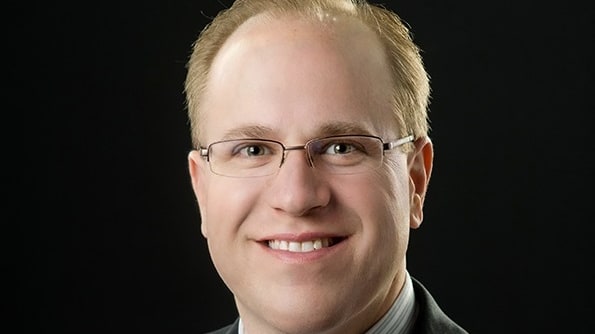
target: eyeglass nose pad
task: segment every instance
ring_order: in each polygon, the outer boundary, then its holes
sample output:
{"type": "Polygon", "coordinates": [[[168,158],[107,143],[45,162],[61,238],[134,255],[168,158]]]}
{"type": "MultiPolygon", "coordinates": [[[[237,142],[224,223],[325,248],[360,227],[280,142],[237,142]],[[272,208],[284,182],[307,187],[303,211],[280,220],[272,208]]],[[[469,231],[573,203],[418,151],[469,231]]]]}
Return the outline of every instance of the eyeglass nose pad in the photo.
{"type": "Polygon", "coordinates": [[[306,160],[309,166],[309,167],[313,168],[314,166],[312,154],[310,152],[307,148],[304,148],[305,153],[306,157],[306,160]]]}

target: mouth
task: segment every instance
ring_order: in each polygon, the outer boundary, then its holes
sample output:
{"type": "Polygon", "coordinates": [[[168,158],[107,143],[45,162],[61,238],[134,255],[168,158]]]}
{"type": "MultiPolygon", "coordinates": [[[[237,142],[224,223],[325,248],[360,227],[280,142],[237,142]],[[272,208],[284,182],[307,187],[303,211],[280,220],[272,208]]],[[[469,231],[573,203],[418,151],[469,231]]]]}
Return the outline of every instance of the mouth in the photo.
{"type": "Polygon", "coordinates": [[[296,253],[306,253],[315,251],[320,249],[327,248],[331,247],[341,242],[346,239],[343,237],[338,237],[334,238],[319,238],[311,240],[304,241],[280,240],[267,240],[268,247],[274,250],[278,250],[291,252],[296,253]]]}

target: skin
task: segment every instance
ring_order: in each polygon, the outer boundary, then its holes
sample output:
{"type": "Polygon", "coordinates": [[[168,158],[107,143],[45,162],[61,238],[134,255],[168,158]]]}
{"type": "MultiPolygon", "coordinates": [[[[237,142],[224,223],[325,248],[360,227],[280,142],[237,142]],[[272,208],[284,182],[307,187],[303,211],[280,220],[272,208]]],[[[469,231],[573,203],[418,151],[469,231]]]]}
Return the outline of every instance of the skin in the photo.
{"type": "MultiPolygon", "coordinates": [[[[353,175],[324,175],[309,166],[303,151],[291,151],[276,175],[243,179],[220,176],[212,173],[207,162],[194,150],[188,157],[190,175],[201,213],[201,228],[217,271],[233,293],[247,333],[362,333],[380,319],[393,303],[404,283],[406,267],[406,252],[410,229],[421,225],[423,201],[432,166],[432,146],[429,138],[419,138],[410,154],[395,150],[387,154],[386,162],[381,169],[353,175]],[[299,241],[311,240],[320,237],[340,237],[342,241],[332,246],[305,253],[296,253],[268,248],[266,241],[272,239],[299,241]]],[[[336,17],[323,24],[288,17],[265,21],[256,16],[243,24],[228,40],[215,58],[204,98],[201,142],[206,144],[226,138],[258,137],[278,140],[287,145],[300,145],[313,138],[334,134],[373,134],[390,141],[406,135],[398,132],[390,114],[390,88],[393,84],[381,46],[375,35],[359,22],[348,18],[336,17]]]]}

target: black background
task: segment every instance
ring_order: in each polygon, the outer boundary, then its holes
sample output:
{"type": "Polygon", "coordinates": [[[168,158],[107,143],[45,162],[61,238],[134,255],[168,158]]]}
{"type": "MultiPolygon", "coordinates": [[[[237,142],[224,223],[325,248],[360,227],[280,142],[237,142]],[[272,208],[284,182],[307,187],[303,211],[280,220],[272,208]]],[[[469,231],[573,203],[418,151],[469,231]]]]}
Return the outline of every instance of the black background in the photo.
{"type": "MultiPolygon", "coordinates": [[[[199,333],[225,325],[236,317],[233,301],[212,267],[199,228],[199,217],[187,174],[186,156],[190,146],[183,92],[185,65],[192,43],[209,18],[231,1],[147,2],[5,3],[4,54],[8,88],[3,121],[5,183],[15,188],[5,192],[6,227],[17,227],[15,234],[4,235],[15,246],[6,251],[8,265],[15,265],[14,303],[8,304],[18,313],[16,333],[199,333]]],[[[471,333],[586,333],[594,327],[593,308],[592,186],[593,40],[593,6],[591,1],[521,1],[476,2],[385,1],[411,25],[415,39],[422,49],[433,87],[431,115],[436,158],[422,227],[412,233],[408,264],[410,273],[426,284],[444,310],[471,333]]]]}

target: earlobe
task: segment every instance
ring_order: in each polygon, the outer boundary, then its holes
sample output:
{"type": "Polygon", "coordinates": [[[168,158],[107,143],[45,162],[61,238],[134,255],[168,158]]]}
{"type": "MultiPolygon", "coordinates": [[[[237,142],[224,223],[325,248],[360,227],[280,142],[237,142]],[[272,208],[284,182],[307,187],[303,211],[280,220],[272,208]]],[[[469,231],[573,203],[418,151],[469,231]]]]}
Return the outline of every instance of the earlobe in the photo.
{"type": "Polygon", "coordinates": [[[434,155],[432,142],[429,137],[420,137],[414,143],[414,150],[409,153],[408,160],[409,180],[410,202],[410,227],[414,229],[419,228],[423,220],[423,209],[425,197],[432,171],[433,165],[433,159],[434,155]]]}
{"type": "Polygon", "coordinates": [[[191,179],[191,184],[196,198],[198,203],[199,208],[199,212],[201,216],[201,232],[206,239],[208,236],[207,224],[205,223],[203,218],[205,212],[202,203],[204,203],[205,197],[204,199],[205,194],[204,187],[203,159],[200,155],[198,151],[194,150],[188,154],[188,166],[189,172],[191,179]]]}

